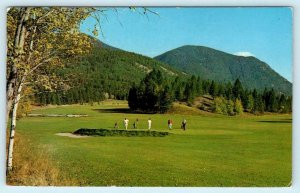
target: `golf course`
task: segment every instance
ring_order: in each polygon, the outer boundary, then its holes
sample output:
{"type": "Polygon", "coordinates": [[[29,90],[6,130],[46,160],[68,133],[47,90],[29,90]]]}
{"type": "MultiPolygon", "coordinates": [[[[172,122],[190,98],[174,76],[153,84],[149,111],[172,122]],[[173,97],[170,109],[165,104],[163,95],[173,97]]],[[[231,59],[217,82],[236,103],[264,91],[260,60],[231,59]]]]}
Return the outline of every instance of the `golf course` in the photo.
{"type": "MultiPolygon", "coordinates": [[[[27,148],[46,153],[54,166],[58,168],[62,175],[75,180],[75,185],[86,186],[131,186],[196,187],[200,186],[209,187],[219,186],[223,187],[234,186],[246,187],[261,186],[290,186],[292,171],[292,114],[282,114],[268,113],[259,116],[245,113],[238,116],[230,116],[206,112],[190,107],[176,103],[170,111],[164,114],[148,114],[130,113],[127,101],[108,100],[98,104],[88,105],[74,105],[48,106],[36,108],[30,113],[41,114],[83,114],[88,115],[83,117],[24,117],[18,120],[17,132],[19,138],[27,138],[31,142],[27,148]],[[140,136],[104,136],[72,137],[57,135],[64,133],[72,133],[80,128],[99,129],[113,129],[116,121],[119,126],[118,130],[124,130],[123,123],[124,117],[130,121],[128,131],[135,130],[148,130],[147,120],[151,117],[152,123],[151,131],[159,131],[168,132],[170,134],[162,137],[140,136]],[[180,128],[183,119],[187,119],[187,127],[185,131],[180,128]],[[138,118],[139,120],[138,129],[132,129],[132,123],[138,118]],[[167,123],[169,119],[173,119],[173,129],[169,131],[167,123]]],[[[17,157],[13,162],[18,162],[17,157]]]]}

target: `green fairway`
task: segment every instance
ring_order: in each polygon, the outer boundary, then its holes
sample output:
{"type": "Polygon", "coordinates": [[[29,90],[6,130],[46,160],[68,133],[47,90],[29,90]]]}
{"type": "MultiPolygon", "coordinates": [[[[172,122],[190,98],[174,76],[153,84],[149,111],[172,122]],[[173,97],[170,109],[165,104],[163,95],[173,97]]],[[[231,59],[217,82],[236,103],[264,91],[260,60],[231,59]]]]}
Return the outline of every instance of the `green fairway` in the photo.
{"type": "Polygon", "coordinates": [[[292,168],[292,115],[270,115],[256,116],[252,115],[234,116],[226,116],[206,113],[185,115],[175,114],[131,114],[127,109],[127,104],[122,101],[112,101],[93,106],[87,105],[80,105],[60,106],[35,110],[31,113],[58,114],[87,114],[89,117],[26,117],[18,120],[17,131],[20,135],[30,139],[35,144],[33,148],[45,148],[49,153],[53,161],[66,176],[77,179],[83,186],[288,186],[291,180],[292,168]],[[129,120],[130,130],[135,119],[139,119],[139,129],[148,129],[147,119],[152,118],[152,130],[161,131],[167,131],[172,134],[164,137],[99,137],[73,138],[55,135],[56,133],[71,132],[81,128],[94,128],[113,129],[114,123],[118,122],[120,129],[123,129],[123,120],[126,116],[129,120]],[[187,131],[180,130],[180,124],[184,117],[187,121],[187,131]],[[173,119],[173,130],[168,131],[167,119],[173,119]]]}

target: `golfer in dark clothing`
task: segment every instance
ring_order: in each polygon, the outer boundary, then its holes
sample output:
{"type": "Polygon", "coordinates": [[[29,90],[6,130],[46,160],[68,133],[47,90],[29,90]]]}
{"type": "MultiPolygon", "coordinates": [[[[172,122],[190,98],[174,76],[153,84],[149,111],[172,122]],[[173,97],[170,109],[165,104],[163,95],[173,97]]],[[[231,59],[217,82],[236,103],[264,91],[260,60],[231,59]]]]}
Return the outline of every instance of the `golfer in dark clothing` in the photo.
{"type": "Polygon", "coordinates": [[[183,130],[186,130],[186,124],[187,122],[185,118],[182,122],[182,126],[183,130]]]}

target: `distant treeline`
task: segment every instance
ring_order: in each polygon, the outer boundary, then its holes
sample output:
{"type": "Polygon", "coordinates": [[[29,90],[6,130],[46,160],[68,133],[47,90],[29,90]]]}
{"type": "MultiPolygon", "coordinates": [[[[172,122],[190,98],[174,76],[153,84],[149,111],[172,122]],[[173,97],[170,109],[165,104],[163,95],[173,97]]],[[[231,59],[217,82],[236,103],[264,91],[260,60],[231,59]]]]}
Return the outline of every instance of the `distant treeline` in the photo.
{"type": "MultiPolygon", "coordinates": [[[[125,85],[123,80],[110,82],[104,81],[102,77],[100,83],[95,76],[93,81],[88,81],[84,80],[84,76],[79,78],[83,79],[83,86],[74,87],[66,91],[50,92],[45,92],[35,95],[35,101],[41,105],[54,104],[61,104],[88,103],[99,102],[108,98],[112,98],[124,100],[128,99],[130,108],[150,112],[164,112],[169,109],[173,101],[181,101],[186,102],[191,105],[196,97],[208,94],[214,98],[214,111],[218,113],[229,114],[238,114],[244,111],[254,113],[272,112],[287,113],[292,111],[292,97],[277,92],[273,89],[265,89],[264,91],[250,90],[244,88],[238,78],[234,83],[219,83],[209,80],[202,80],[200,77],[192,76],[188,78],[181,76],[174,78],[167,77],[160,70],[154,69],[140,82],[132,83],[131,89],[128,80],[125,85]]],[[[111,76],[109,75],[98,75],[100,76],[111,76]]]]}
{"type": "Polygon", "coordinates": [[[181,101],[185,101],[191,104],[195,97],[204,95],[205,94],[210,94],[214,99],[214,111],[219,113],[228,114],[239,114],[241,111],[239,106],[241,106],[243,111],[254,113],[272,112],[287,113],[292,111],[292,96],[287,96],[281,93],[276,93],[273,88],[269,89],[265,88],[262,92],[255,89],[251,90],[247,89],[244,89],[241,83],[237,78],[234,84],[228,83],[222,84],[207,80],[202,80],[198,77],[193,76],[186,81],[183,81],[178,78],[176,78],[174,82],[171,83],[174,97],[175,100],[181,101]],[[222,107],[226,105],[227,111],[222,107]]]}
{"type": "Polygon", "coordinates": [[[233,85],[230,83],[222,84],[207,80],[203,80],[199,77],[193,76],[188,79],[182,79],[178,77],[173,80],[164,79],[160,71],[154,70],[145,77],[138,86],[133,86],[129,92],[128,102],[131,109],[136,110],[136,109],[151,112],[165,112],[171,105],[173,101],[183,101],[191,105],[196,97],[206,94],[210,94],[214,99],[213,111],[219,113],[232,115],[241,113],[245,111],[253,113],[262,113],[266,111],[271,112],[287,113],[292,111],[292,97],[277,93],[272,89],[266,89],[262,92],[258,92],[256,89],[252,90],[244,89],[238,78],[233,85]]]}

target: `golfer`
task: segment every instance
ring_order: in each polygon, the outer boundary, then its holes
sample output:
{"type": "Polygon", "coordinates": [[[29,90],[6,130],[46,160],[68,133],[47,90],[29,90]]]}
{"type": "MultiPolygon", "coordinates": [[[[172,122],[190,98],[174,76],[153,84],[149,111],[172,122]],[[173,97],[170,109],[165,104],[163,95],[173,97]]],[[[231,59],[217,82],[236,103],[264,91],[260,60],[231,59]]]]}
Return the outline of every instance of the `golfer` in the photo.
{"type": "Polygon", "coordinates": [[[182,124],[182,129],[185,130],[186,130],[186,126],[187,122],[186,119],[183,119],[182,124]]]}
{"type": "Polygon", "coordinates": [[[128,128],[129,120],[126,118],[124,120],[124,126],[127,131],[128,128]]]}
{"type": "Polygon", "coordinates": [[[148,120],[148,130],[150,130],[151,129],[152,121],[150,117],[148,120]]]}
{"type": "Polygon", "coordinates": [[[172,127],[172,120],[170,118],[168,121],[168,127],[171,131],[172,127]]]}

